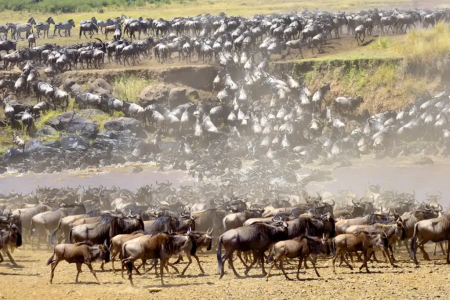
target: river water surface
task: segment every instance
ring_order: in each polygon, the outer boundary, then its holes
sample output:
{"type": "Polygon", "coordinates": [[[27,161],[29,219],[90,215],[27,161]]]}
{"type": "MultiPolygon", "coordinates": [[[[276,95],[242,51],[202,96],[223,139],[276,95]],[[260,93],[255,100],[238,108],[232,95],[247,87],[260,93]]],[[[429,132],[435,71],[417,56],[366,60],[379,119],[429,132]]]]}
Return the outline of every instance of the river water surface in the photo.
{"type": "MultiPolygon", "coordinates": [[[[333,181],[310,183],[307,188],[316,191],[325,190],[337,194],[339,189],[350,189],[357,194],[363,194],[369,183],[381,185],[381,190],[393,189],[402,192],[416,192],[416,200],[423,201],[427,192],[433,193],[442,192],[443,196],[441,203],[445,206],[450,204],[450,159],[434,158],[434,165],[416,165],[412,163],[413,159],[409,158],[386,158],[381,160],[366,158],[352,161],[353,166],[334,170],[330,167],[320,167],[330,170],[334,178],[333,181]]],[[[146,184],[154,184],[158,181],[170,180],[175,188],[182,184],[198,184],[189,177],[186,173],[178,171],[160,172],[152,165],[142,165],[143,171],[136,174],[132,173],[133,165],[118,167],[109,167],[100,169],[77,171],[67,171],[59,173],[45,174],[16,174],[12,173],[0,175],[0,193],[7,193],[12,190],[16,192],[29,193],[39,186],[45,186],[59,188],[63,187],[92,186],[119,186],[133,191],[146,184]]],[[[313,167],[307,166],[298,171],[299,177],[308,175],[313,167]]]]}

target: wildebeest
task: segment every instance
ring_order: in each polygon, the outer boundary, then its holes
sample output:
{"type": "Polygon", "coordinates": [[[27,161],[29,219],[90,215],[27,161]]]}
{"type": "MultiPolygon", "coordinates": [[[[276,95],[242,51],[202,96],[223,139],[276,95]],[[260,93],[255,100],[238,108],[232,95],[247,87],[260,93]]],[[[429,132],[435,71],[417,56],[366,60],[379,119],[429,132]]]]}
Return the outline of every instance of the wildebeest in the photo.
{"type": "Polygon", "coordinates": [[[220,278],[222,278],[224,274],[224,268],[223,264],[227,259],[236,277],[240,277],[236,271],[233,264],[233,253],[236,251],[244,252],[249,251],[253,251],[254,260],[252,264],[246,269],[245,273],[246,275],[254,264],[260,261],[263,274],[265,275],[263,257],[264,252],[269,248],[269,246],[279,241],[287,239],[287,234],[288,224],[285,222],[277,222],[272,225],[266,224],[253,224],[249,226],[230,230],[221,235],[218,239],[218,247],[217,256],[220,278]],[[224,255],[222,258],[222,244],[226,250],[224,255]]]}
{"type": "Polygon", "coordinates": [[[187,235],[171,234],[165,234],[161,233],[156,235],[145,235],[136,239],[131,240],[125,243],[122,248],[123,265],[126,265],[129,273],[129,278],[131,285],[133,285],[132,276],[133,266],[133,262],[139,259],[143,259],[147,260],[152,259],[160,259],[160,268],[161,284],[164,285],[163,276],[163,270],[166,265],[170,257],[184,253],[187,255],[189,262],[182,272],[183,276],[192,261],[191,255],[195,257],[202,272],[203,271],[197,256],[196,258],[196,245],[189,231],[187,235]]]}
{"type": "Polygon", "coordinates": [[[144,224],[142,220],[139,216],[129,217],[114,216],[114,215],[105,214],[101,215],[98,223],[86,224],[73,227],[70,233],[70,241],[75,242],[79,242],[88,241],[94,244],[105,244],[105,240],[108,247],[111,238],[119,234],[128,234],[137,231],[144,231],[144,224]]]}
{"type": "MultiPolygon", "coordinates": [[[[13,211],[13,216],[17,216],[20,218],[23,227],[22,232],[28,232],[30,231],[31,221],[32,217],[42,212],[51,211],[52,211],[52,208],[44,204],[41,203],[31,208],[27,208],[19,209],[13,211]]],[[[27,235],[23,235],[24,239],[28,236],[27,235]]]]}
{"type": "Polygon", "coordinates": [[[351,270],[353,270],[353,268],[349,263],[344,254],[359,251],[363,252],[364,260],[362,266],[361,264],[360,270],[364,267],[366,267],[366,270],[369,274],[369,270],[367,264],[368,260],[372,253],[374,247],[380,247],[385,250],[388,246],[388,240],[384,233],[378,234],[380,233],[372,234],[367,232],[361,231],[356,234],[343,234],[339,235],[332,240],[333,258],[332,260],[333,264],[333,271],[336,275],[335,266],[335,262],[338,256],[348,265],[351,270]]]}
{"type": "Polygon", "coordinates": [[[300,280],[299,275],[299,271],[302,264],[303,260],[309,259],[312,263],[317,276],[320,277],[315,265],[316,259],[316,255],[323,254],[330,255],[329,247],[327,243],[327,238],[323,235],[322,239],[316,237],[300,236],[290,240],[277,242],[272,248],[271,252],[266,262],[272,262],[272,264],[267,275],[266,280],[268,281],[271,271],[277,262],[280,262],[280,267],[286,279],[290,280],[285,271],[283,265],[284,258],[299,258],[299,262],[297,270],[297,279],[300,280]],[[311,254],[315,257],[310,257],[311,254]]]}
{"type": "MultiPolygon", "coordinates": [[[[9,223],[6,227],[0,230],[0,249],[3,253],[7,255],[10,261],[13,265],[17,265],[17,264],[10,254],[9,250],[18,247],[22,246],[22,237],[19,228],[15,224],[9,223]]],[[[4,261],[4,260],[2,255],[0,251],[0,263],[4,261]]]]}
{"type": "Polygon", "coordinates": [[[76,283],[78,283],[78,278],[81,271],[82,264],[86,264],[91,272],[94,276],[99,284],[101,284],[97,277],[95,272],[92,267],[91,263],[95,261],[102,261],[109,262],[110,257],[110,253],[106,245],[91,246],[87,243],[83,242],[82,243],[72,244],[60,244],[55,247],[54,252],[47,262],[47,266],[51,264],[51,269],[50,284],[52,284],[55,269],[59,262],[63,260],[67,261],[70,264],[75,263],[77,268],[76,283]]]}
{"type": "MultiPolygon", "coordinates": [[[[425,260],[429,260],[429,257],[424,248],[424,246],[428,241],[437,242],[450,241],[450,215],[448,215],[438,218],[430,219],[426,220],[422,220],[416,223],[414,227],[414,233],[411,242],[411,257],[418,266],[418,262],[416,256],[417,249],[418,247],[421,251],[425,260]]],[[[447,263],[450,264],[449,253],[450,247],[447,247],[447,263]]]]}
{"type": "Polygon", "coordinates": [[[224,231],[237,228],[242,227],[245,221],[251,218],[258,218],[262,215],[261,211],[245,211],[243,212],[235,213],[228,215],[227,216],[223,218],[223,225],[224,231]]]}
{"type": "Polygon", "coordinates": [[[190,229],[195,231],[195,218],[190,218],[187,220],[179,219],[175,217],[169,216],[160,216],[149,226],[145,229],[145,233],[155,235],[159,233],[169,233],[173,232],[184,233],[190,229]]]}
{"type": "Polygon", "coordinates": [[[114,261],[117,255],[119,255],[119,257],[122,261],[123,258],[121,254],[123,245],[130,240],[138,238],[144,235],[144,233],[142,232],[133,232],[135,233],[127,234],[121,234],[117,235],[110,240],[110,251],[112,267],[112,268],[114,275],[116,271],[114,265],[114,261]]]}

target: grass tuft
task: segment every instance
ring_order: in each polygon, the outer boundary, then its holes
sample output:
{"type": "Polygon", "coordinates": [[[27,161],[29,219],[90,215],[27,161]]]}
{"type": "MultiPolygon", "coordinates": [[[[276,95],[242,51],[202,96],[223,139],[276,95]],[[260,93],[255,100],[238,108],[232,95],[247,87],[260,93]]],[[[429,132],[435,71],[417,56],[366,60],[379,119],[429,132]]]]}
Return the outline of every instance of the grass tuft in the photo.
{"type": "Polygon", "coordinates": [[[151,85],[153,82],[145,79],[134,76],[127,76],[124,75],[117,77],[113,85],[113,96],[121,100],[127,100],[131,102],[137,102],[138,97],[142,90],[147,86],[151,85]]]}

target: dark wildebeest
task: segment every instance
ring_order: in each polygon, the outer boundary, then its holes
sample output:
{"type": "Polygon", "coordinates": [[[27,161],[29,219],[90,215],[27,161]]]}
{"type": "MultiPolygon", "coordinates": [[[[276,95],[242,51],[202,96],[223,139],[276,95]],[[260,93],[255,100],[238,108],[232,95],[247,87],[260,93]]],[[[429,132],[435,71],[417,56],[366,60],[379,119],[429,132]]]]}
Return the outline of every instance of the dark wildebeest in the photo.
{"type": "Polygon", "coordinates": [[[156,259],[160,259],[160,268],[161,284],[164,285],[163,276],[163,270],[171,256],[180,254],[184,252],[187,256],[189,261],[187,265],[181,273],[183,276],[187,269],[192,262],[191,255],[196,259],[201,270],[203,271],[197,256],[196,255],[196,245],[189,231],[187,235],[171,234],[165,234],[161,233],[156,235],[145,235],[127,242],[122,246],[122,264],[127,266],[129,274],[129,278],[131,285],[133,285],[132,276],[133,265],[134,261],[141,259],[145,260],[156,259]]]}
{"type": "Polygon", "coordinates": [[[105,245],[91,246],[83,241],[82,243],[72,244],[60,244],[55,247],[53,254],[47,262],[47,266],[51,264],[51,274],[50,281],[51,285],[54,275],[54,271],[59,262],[63,260],[67,261],[70,264],[75,263],[77,267],[76,283],[78,283],[78,278],[81,271],[82,264],[86,264],[91,272],[94,276],[99,284],[100,284],[95,272],[92,267],[91,263],[95,261],[102,261],[109,262],[110,254],[108,247],[105,245]]]}
{"type": "MultiPolygon", "coordinates": [[[[0,250],[7,255],[10,261],[13,265],[17,265],[17,264],[12,257],[9,251],[11,249],[13,249],[21,246],[22,244],[22,237],[19,228],[14,224],[10,223],[4,228],[0,230],[0,250]]],[[[0,252],[0,263],[4,261],[2,254],[0,252]]]]}
{"type": "Polygon", "coordinates": [[[265,276],[264,261],[263,262],[264,253],[271,245],[279,241],[287,239],[287,235],[288,223],[279,221],[273,225],[265,224],[253,224],[248,226],[230,230],[221,235],[218,240],[218,247],[217,256],[220,278],[222,278],[224,274],[224,268],[223,264],[227,259],[236,277],[241,277],[236,271],[233,264],[233,253],[236,251],[246,252],[247,251],[253,251],[254,262],[246,269],[245,274],[247,274],[251,267],[259,261],[261,262],[262,271],[265,276]],[[222,247],[223,244],[225,251],[224,257],[221,255],[222,247]]]}
{"type": "MultiPolygon", "coordinates": [[[[418,262],[416,256],[417,249],[418,247],[421,251],[425,260],[429,260],[429,257],[424,248],[424,246],[428,241],[437,242],[450,241],[450,215],[441,217],[427,220],[422,220],[416,223],[414,227],[414,232],[411,243],[411,257],[418,266],[418,262]]],[[[447,247],[447,264],[450,264],[449,253],[450,247],[447,247]]]]}
{"type": "Polygon", "coordinates": [[[69,238],[71,242],[79,242],[88,241],[94,244],[102,244],[106,243],[109,246],[110,239],[119,234],[128,234],[137,231],[144,231],[144,224],[139,216],[127,218],[106,214],[100,216],[100,219],[98,223],[86,224],[73,227],[70,233],[69,238]]]}
{"type": "Polygon", "coordinates": [[[195,231],[195,218],[193,217],[186,220],[181,219],[171,216],[160,216],[152,223],[149,222],[150,225],[145,227],[145,233],[155,235],[159,233],[169,233],[173,232],[184,233],[190,229],[195,231]]]}

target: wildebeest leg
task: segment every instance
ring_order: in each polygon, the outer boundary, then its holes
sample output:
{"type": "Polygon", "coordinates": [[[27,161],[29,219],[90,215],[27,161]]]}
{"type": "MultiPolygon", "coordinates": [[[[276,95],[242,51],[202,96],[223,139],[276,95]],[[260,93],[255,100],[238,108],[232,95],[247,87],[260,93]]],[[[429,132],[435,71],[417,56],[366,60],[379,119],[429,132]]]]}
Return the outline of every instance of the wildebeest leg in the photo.
{"type": "Polygon", "coordinates": [[[184,275],[185,272],[188,268],[192,262],[192,261],[190,253],[186,253],[186,254],[188,261],[188,262],[186,266],[183,270],[181,274],[182,275],[184,275]]]}
{"type": "Polygon", "coordinates": [[[430,260],[428,253],[425,251],[424,246],[425,242],[424,244],[423,241],[419,243],[418,242],[418,247],[421,251],[423,255],[424,260],[430,260]]]}
{"type": "MultiPolygon", "coordinates": [[[[341,260],[342,258],[343,262],[345,262],[350,269],[353,270],[352,264],[351,266],[350,264],[345,256],[346,255],[341,255],[341,260]]],[[[352,259],[352,263],[353,265],[353,261],[352,259]]],[[[350,257],[352,257],[351,255],[350,257]]]]}
{"type": "Polygon", "coordinates": [[[77,271],[76,279],[76,283],[78,283],[79,274],[82,272],[81,268],[82,264],[80,263],[76,263],[77,271]]]}
{"type": "Polygon", "coordinates": [[[364,266],[365,266],[367,273],[371,273],[370,272],[368,268],[368,261],[370,256],[371,256],[373,249],[368,249],[370,250],[364,251],[363,255],[364,253],[364,261],[359,270],[361,271],[364,266]]]}
{"type": "Polygon", "coordinates": [[[447,264],[450,264],[449,253],[450,255],[449,251],[450,251],[449,247],[450,249],[448,242],[450,237],[447,236],[447,261],[446,259],[447,264]]]}
{"type": "Polygon", "coordinates": [[[383,249],[383,254],[388,257],[389,261],[389,262],[393,268],[399,267],[394,264],[395,259],[394,261],[393,253],[392,255],[392,259],[391,256],[389,254],[389,250],[387,249],[383,249]]]}
{"type": "Polygon", "coordinates": [[[5,252],[8,257],[10,261],[13,265],[17,266],[17,264],[10,253],[8,249],[9,248],[4,248],[3,251],[4,249],[4,254],[5,252]]]}
{"type": "Polygon", "coordinates": [[[291,280],[293,279],[289,278],[284,268],[284,257],[281,257],[279,261],[280,267],[280,268],[282,271],[287,280],[291,280]]]}
{"type": "Polygon", "coordinates": [[[253,261],[250,266],[247,267],[245,272],[243,273],[246,275],[248,275],[248,273],[253,266],[258,262],[259,256],[257,252],[256,254],[256,251],[251,252],[253,253],[253,261]]]}
{"type": "Polygon", "coordinates": [[[262,253],[259,258],[259,261],[261,265],[262,273],[264,275],[266,275],[267,274],[265,270],[264,263],[264,253],[262,253]]]}
{"type": "MultiPolygon", "coordinates": [[[[390,254],[391,256],[389,257],[391,257],[393,262],[394,262],[396,261],[394,256],[394,252],[392,246],[393,245],[389,245],[390,254]]],[[[389,251],[385,251],[388,253],[389,255],[389,251]]]]}
{"type": "Polygon", "coordinates": [[[266,278],[266,280],[267,282],[270,276],[270,274],[276,263],[276,261],[275,259],[272,263],[270,268],[268,272],[266,278]]]}
{"type": "Polygon", "coordinates": [[[97,281],[98,284],[102,284],[101,283],[98,279],[95,272],[92,267],[91,263],[89,262],[90,263],[85,263],[88,267],[91,272],[94,276],[97,281]]]}
{"type": "Polygon", "coordinates": [[[297,276],[296,274],[297,280],[300,280],[299,275],[299,274],[303,260],[303,258],[304,257],[300,256],[297,270],[297,276]]]}
{"type": "MultiPolygon", "coordinates": [[[[241,277],[237,272],[234,266],[233,261],[233,255],[231,252],[228,256],[228,259],[229,265],[231,268],[235,276],[240,278],[241,277]]],[[[225,258],[227,255],[227,253],[226,253],[223,259],[223,263],[227,258],[225,258]]],[[[221,278],[223,275],[224,274],[221,274],[221,278]]]]}
{"type": "Polygon", "coordinates": [[[406,238],[404,241],[405,248],[406,248],[408,253],[410,253],[409,244],[408,246],[408,241],[406,238]]]}
{"type": "Polygon", "coordinates": [[[205,273],[201,265],[198,257],[196,256],[198,255],[193,255],[193,256],[196,260],[198,264],[200,271],[201,269],[202,274],[206,274],[205,273]]]}
{"type": "MultiPolygon", "coordinates": [[[[246,263],[244,261],[242,257],[242,253],[241,251],[237,251],[237,256],[240,260],[246,269],[248,267],[246,263]]],[[[248,260],[248,257],[247,258],[248,260]]]]}
{"type": "Polygon", "coordinates": [[[163,276],[164,267],[166,263],[166,259],[162,259],[161,257],[160,262],[160,271],[161,281],[161,285],[164,285],[163,276]]]}
{"type": "Polygon", "coordinates": [[[184,261],[182,255],[179,255],[177,261],[176,261],[172,264],[177,264],[181,262],[179,261],[184,261]]]}
{"type": "Polygon", "coordinates": [[[316,267],[316,257],[314,258],[308,257],[308,258],[312,264],[315,272],[318,277],[320,277],[320,273],[319,275],[317,268],[316,267]]]}
{"type": "Polygon", "coordinates": [[[116,271],[114,266],[114,262],[116,257],[118,253],[118,251],[114,251],[114,249],[111,253],[111,260],[110,258],[112,266],[113,274],[116,274],[116,271]]]}
{"type": "Polygon", "coordinates": [[[1,264],[4,260],[2,255],[0,251],[0,262],[1,264]]]}
{"type": "MultiPolygon", "coordinates": [[[[59,262],[58,258],[55,259],[57,260],[52,261],[51,264],[51,271],[50,284],[52,284],[53,276],[54,278],[54,273],[55,269],[59,262]]],[[[0,256],[1,258],[1,253],[0,256]]]]}

